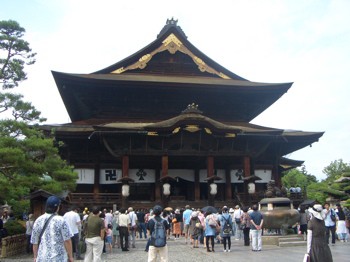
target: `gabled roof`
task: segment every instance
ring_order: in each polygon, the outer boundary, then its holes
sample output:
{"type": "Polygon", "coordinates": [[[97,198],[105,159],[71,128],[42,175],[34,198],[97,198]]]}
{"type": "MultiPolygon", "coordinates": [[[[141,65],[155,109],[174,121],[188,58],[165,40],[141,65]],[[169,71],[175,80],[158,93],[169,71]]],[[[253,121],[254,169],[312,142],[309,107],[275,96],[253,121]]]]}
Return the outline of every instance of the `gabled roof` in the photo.
{"type": "Polygon", "coordinates": [[[108,67],[90,74],[71,74],[56,72],[52,72],[62,98],[72,122],[83,121],[89,119],[113,119],[120,121],[138,122],[143,121],[156,121],[168,119],[175,113],[180,111],[184,105],[194,102],[201,105],[207,116],[225,122],[249,122],[280,98],[291,87],[292,83],[261,83],[249,81],[228,70],[211,59],[191,44],[177,22],[173,20],[167,20],[167,24],[162,30],[155,41],[128,57],[108,67]]]}
{"type": "MultiPolygon", "coordinates": [[[[145,47],[126,58],[104,69],[94,72],[94,74],[107,74],[112,73],[117,74],[121,74],[125,72],[131,73],[136,69],[145,69],[148,67],[148,63],[158,54],[163,52],[172,54],[181,53],[186,55],[192,59],[192,64],[198,66],[198,73],[202,72],[202,73],[206,72],[210,74],[200,74],[203,76],[216,76],[225,79],[246,80],[223,67],[211,59],[189,42],[182,29],[177,25],[177,21],[167,19],[167,24],[166,24],[161,31],[155,40],[145,47]]],[[[166,70],[172,69],[168,66],[163,68],[166,70]]],[[[182,76],[186,76],[186,72],[182,72],[182,76]]],[[[164,71],[164,73],[169,73],[169,71],[164,71]]]]}

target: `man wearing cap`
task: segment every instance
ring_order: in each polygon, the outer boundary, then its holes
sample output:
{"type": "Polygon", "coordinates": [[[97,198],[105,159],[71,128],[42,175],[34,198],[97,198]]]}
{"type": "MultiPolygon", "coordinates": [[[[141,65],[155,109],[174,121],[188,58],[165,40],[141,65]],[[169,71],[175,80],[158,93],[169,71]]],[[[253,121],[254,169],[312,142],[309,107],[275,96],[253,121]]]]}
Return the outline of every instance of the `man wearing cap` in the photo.
{"type": "MultiPolygon", "coordinates": [[[[161,262],[167,262],[168,260],[168,248],[166,244],[166,237],[164,238],[165,244],[165,246],[161,247],[155,247],[154,239],[151,237],[151,238],[148,254],[148,262],[153,262],[157,261],[157,255],[159,254],[161,262]]],[[[167,220],[163,219],[160,215],[162,212],[162,207],[158,205],[155,205],[153,209],[154,218],[157,222],[161,222],[163,223],[165,232],[164,231],[164,236],[166,236],[166,233],[170,226],[167,220]]],[[[147,225],[147,231],[148,229],[150,234],[152,237],[152,234],[154,230],[155,225],[155,221],[152,219],[150,219],[147,225]]]]}
{"type": "Polygon", "coordinates": [[[46,202],[46,207],[45,214],[41,215],[34,223],[33,228],[31,239],[33,246],[34,262],[44,262],[48,261],[55,262],[67,261],[72,262],[73,258],[72,245],[71,238],[73,235],[70,229],[68,224],[62,216],[56,215],[59,210],[61,202],[59,198],[55,196],[50,196],[46,202]],[[47,225],[44,231],[43,231],[46,221],[47,225]]]}

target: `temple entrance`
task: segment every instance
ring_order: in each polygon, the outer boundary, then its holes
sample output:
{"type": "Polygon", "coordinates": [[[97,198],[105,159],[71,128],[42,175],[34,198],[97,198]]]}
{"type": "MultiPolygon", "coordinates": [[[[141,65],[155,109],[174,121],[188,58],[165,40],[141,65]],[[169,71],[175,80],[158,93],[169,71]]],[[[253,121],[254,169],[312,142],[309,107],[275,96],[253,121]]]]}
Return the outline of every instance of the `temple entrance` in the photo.
{"type": "Polygon", "coordinates": [[[154,201],[155,199],[154,193],[152,192],[155,192],[155,186],[154,184],[146,183],[131,183],[130,186],[130,191],[129,200],[145,200],[154,201]]]}
{"type": "Polygon", "coordinates": [[[194,182],[191,182],[186,180],[179,177],[178,178],[177,176],[176,181],[173,182],[172,185],[171,199],[178,200],[185,200],[194,201],[194,182]]]}

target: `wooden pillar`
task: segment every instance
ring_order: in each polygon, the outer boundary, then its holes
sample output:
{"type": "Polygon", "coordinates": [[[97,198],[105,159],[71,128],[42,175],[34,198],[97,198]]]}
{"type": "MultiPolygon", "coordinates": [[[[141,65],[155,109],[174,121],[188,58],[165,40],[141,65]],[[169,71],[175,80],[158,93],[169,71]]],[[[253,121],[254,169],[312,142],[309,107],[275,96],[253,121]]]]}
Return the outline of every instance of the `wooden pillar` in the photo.
{"type": "Polygon", "coordinates": [[[169,156],[166,155],[162,156],[162,166],[161,177],[164,177],[168,175],[168,157],[169,156]]]}
{"type": "Polygon", "coordinates": [[[250,174],[251,170],[250,157],[248,156],[244,156],[243,163],[244,161],[244,177],[248,177],[252,174],[250,174]]]}
{"type": "Polygon", "coordinates": [[[161,184],[159,180],[160,178],[160,170],[158,169],[156,169],[155,178],[155,201],[158,202],[161,200],[161,192],[160,190],[161,184]]]}
{"type": "MultiPolygon", "coordinates": [[[[250,176],[251,168],[250,161],[250,157],[248,156],[244,156],[243,162],[244,170],[244,177],[248,177],[250,176]]],[[[248,184],[245,180],[244,183],[244,193],[248,193],[248,184]]]]}
{"type": "Polygon", "coordinates": [[[225,193],[226,197],[225,197],[228,201],[232,200],[232,191],[231,178],[230,169],[226,169],[225,172],[226,181],[225,188],[225,193]]]}
{"type": "Polygon", "coordinates": [[[276,187],[281,188],[282,183],[281,182],[281,176],[279,174],[279,162],[277,158],[274,162],[274,164],[272,170],[272,176],[275,181],[275,183],[276,187]]]}
{"type": "Polygon", "coordinates": [[[208,156],[207,159],[207,177],[212,177],[214,174],[214,157],[212,156],[208,156]]]}
{"type": "Polygon", "coordinates": [[[128,155],[124,155],[123,157],[122,155],[122,176],[123,178],[127,178],[129,175],[129,157],[128,155]]]}
{"type": "MultiPolygon", "coordinates": [[[[123,155],[122,158],[122,178],[128,178],[129,172],[129,156],[127,155],[123,155]]],[[[124,208],[128,208],[129,204],[128,203],[128,197],[126,197],[122,196],[122,205],[124,208]]],[[[125,183],[127,182],[122,182],[125,183]]]]}
{"type": "MultiPolygon", "coordinates": [[[[163,155],[162,158],[162,163],[161,178],[163,178],[167,176],[168,174],[168,155],[163,155]]],[[[161,195],[162,201],[163,208],[164,207],[168,206],[168,196],[164,195],[163,192],[163,184],[165,183],[163,180],[163,183],[159,183],[159,187],[161,195]]]]}
{"type": "Polygon", "coordinates": [[[100,192],[99,181],[100,183],[100,168],[99,164],[96,164],[94,167],[94,181],[93,190],[94,198],[97,198],[97,196],[100,192]]]}
{"type": "MultiPolygon", "coordinates": [[[[207,177],[211,177],[214,176],[214,160],[213,156],[208,156],[207,159],[207,177]]],[[[208,183],[208,205],[214,206],[215,204],[215,196],[210,194],[210,183],[215,180],[209,180],[208,183]]]]}
{"type": "Polygon", "coordinates": [[[194,187],[194,193],[195,201],[200,201],[200,182],[199,173],[199,169],[195,169],[195,175],[194,173],[195,177],[194,185],[195,189],[194,187]]]}

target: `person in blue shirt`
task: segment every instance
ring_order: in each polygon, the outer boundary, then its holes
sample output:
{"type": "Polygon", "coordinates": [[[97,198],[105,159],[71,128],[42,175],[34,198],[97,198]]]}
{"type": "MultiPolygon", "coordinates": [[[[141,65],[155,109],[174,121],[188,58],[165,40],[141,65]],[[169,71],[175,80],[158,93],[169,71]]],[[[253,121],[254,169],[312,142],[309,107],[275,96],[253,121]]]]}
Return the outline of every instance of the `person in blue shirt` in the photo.
{"type": "Polygon", "coordinates": [[[189,230],[190,222],[191,218],[192,210],[191,210],[189,205],[186,205],[185,208],[186,209],[183,213],[184,232],[185,234],[185,242],[187,245],[187,240],[190,235],[189,234],[189,230]]]}
{"type": "Polygon", "coordinates": [[[224,248],[224,252],[230,252],[231,246],[231,235],[233,224],[231,215],[228,212],[228,208],[226,207],[225,206],[222,210],[222,215],[221,215],[219,220],[221,227],[220,235],[223,241],[224,248]],[[228,224],[230,229],[230,231],[226,232],[225,231],[226,224],[228,224]]]}
{"type": "Polygon", "coordinates": [[[253,205],[252,210],[254,211],[250,213],[250,229],[252,236],[252,251],[261,251],[262,247],[262,233],[263,219],[263,215],[258,211],[258,207],[257,205],[253,205]]]}

